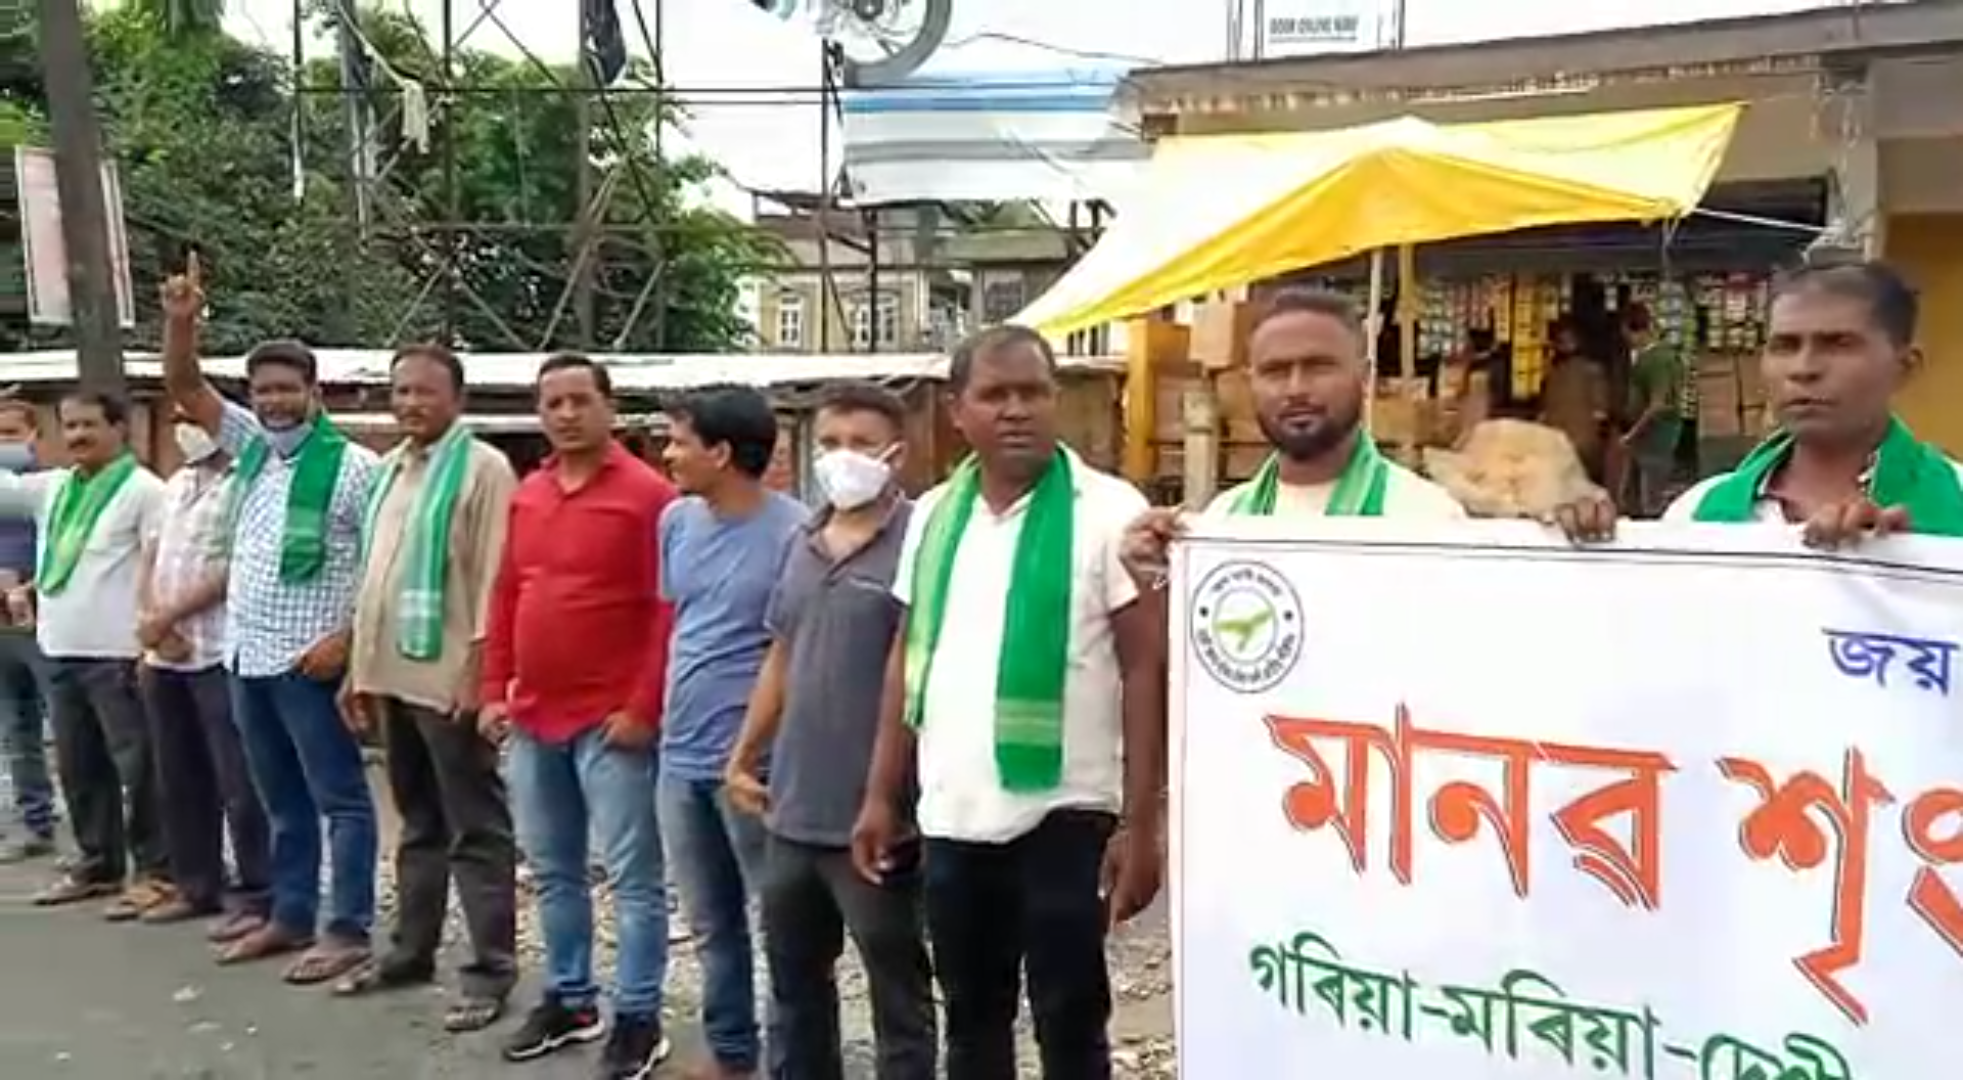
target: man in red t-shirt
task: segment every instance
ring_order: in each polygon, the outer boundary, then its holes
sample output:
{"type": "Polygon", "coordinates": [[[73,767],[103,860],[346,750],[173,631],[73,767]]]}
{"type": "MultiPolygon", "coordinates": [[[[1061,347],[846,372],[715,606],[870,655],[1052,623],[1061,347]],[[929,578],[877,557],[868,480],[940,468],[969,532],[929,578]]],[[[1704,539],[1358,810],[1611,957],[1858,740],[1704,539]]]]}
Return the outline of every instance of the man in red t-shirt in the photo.
{"type": "Polygon", "coordinates": [[[485,644],[481,724],[487,737],[510,740],[510,780],[520,844],[535,877],[545,949],[546,995],[503,1049],[507,1060],[524,1061],[607,1034],[592,973],[592,912],[587,870],[589,834],[612,883],[619,941],[612,1023],[599,1074],[603,1078],[645,1077],[671,1050],[659,1019],[668,948],[665,878],[654,807],[654,738],[661,720],[672,612],[659,595],[658,522],[676,495],[674,487],[610,437],[615,415],[607,370],[587,357],[562,353],[542,364],[537,385],[537,411],[554,455],[522,482],[515,496],[485,644]]]}

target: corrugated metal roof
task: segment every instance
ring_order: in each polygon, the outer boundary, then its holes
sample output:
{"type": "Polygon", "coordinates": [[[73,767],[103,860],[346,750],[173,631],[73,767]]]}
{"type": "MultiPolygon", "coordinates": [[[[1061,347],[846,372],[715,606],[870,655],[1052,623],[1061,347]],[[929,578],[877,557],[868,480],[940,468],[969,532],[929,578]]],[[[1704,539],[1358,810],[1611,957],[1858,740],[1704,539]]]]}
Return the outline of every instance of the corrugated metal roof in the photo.
{"type": "MultiPolygon", "coordinates": [[[[537,434],[542,432],[541,421],[533,414],[464,414],[459,421],[468,429],[482,435],[537,434]]],[[[393,434],[399,430],[398,423],[391,414],[366,412],[360,413],[335,412],[331,415],[334,423],[345,430],[360,433],[393,434]]],[[[659,413],[618,414],[615,426],[618,431],[645,430],[655,434],[666,434],[668,427],[667,416],[659,413]]]]}
{"type": "MultiPolygon", "coordinates": [[[[661,356],[597,355],[608,366],[617,390],[654,391],[728,382],[768,386],[856,379],[877,381],[945,378],[947,359],[944,354],[712,354],[661,356]]],[[[539,366],[550,354],[478,353],[463,356],[471,388],[530,389],[539,366]]],[[[315,351],[322,383],[347,385],[386,385],[392,351],[324,349],[315,351]]],[[[66,382],[76,378],[74,353],[66,351],[0,354],[0,385],[66,382]]],[[[155,354],[130,354],[124,365],[129,378],[161,379],[161,367],[155,354]]],[[[243,378],[244,356],[205,358],[204,369],[216,377],[243,378]]],[[[1121,370],[1122,359],[1069,357],[1058,359],[1067,368],[1121,370]]]]}

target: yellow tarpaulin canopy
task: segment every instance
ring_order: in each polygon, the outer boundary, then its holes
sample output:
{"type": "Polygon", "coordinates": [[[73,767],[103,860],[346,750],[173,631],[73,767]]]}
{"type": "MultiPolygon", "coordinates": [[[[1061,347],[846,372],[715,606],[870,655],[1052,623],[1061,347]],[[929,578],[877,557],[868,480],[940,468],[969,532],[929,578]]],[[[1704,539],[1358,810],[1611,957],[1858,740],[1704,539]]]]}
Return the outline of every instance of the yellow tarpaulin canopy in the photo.
{"type": "Polygon", "coordinates": [[[1728,104],[1462,125],[1436,125],[1411,117],[1332,132],[1176,137],[1160,141],[1137,193],[1120,205],[1118,219],[1088,254],[1016,320],[1057,336],[1303,268],[1339,261],[1370,250],[1559,224],[1682,217],[1697,205],[1720,164],[1744,106],[1728,104]]]}

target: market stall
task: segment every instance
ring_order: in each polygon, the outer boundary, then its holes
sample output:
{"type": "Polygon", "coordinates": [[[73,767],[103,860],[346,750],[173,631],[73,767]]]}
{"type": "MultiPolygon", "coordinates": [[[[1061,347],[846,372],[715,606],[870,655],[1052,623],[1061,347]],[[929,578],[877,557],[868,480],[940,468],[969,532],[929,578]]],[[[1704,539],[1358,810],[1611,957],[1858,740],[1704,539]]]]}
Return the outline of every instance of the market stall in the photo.
{"type": "MultiPolygon", "coordinates": [[[[1419,379],[1417,360],[1452,296],[1427,295],[1416,279],[1413,245],[1573,223],[1677,220],[1698,206],[1724,154],[1743,106],[1723,105],[1441,127],[1411,118],[1342,131],[1173,138],[1158,143],[1148,176],[1095,249],[1018,319],[1056,335],[1160,312],[1190,301],[1215,301],[1260,282],[1369,256],[1366,312],[1382,317],[1387,273],[1383,252],[1396,251],[1397,334],[1370,334],[1372,350],[1391,344],[1396,373],[1380,381],[1372,427],[1381,439],[1409,448],[1425,442],[1434,419],[1435,379],[1419,379]]],[[[1234,442],[1232,371],[1245,338],[1246,307],[1227,301],[1201,304],[1188,334],[1134,333],[1127,420],[1132,451],[1149,442],[1162,417],[1160,377],[1188,381],[1178,419],[1190,435],[1204,427],[1208,412],[1234,442]],[[1211,400],[1190,403],[1191,389],[1211,400]]],[[[1531,384],[1543,351],[1548,294],[1509,283],[1506,288],[1458,294],[1465,322],[1481,322],[1512,349],[1516,376],[1531,384]]],[[[1213,469],[1187,462],[1187,493],[1213,469]]],[[[1182,453],[1206,455],[1205,438],[1187,438],[1182,453]]],[[[1135,474],[1146,456],[1133,452],[1127,462],[1135,474]]],[[[1239,465],[1229,452],[1225,471],[1232,477],[1239,465]]]]}

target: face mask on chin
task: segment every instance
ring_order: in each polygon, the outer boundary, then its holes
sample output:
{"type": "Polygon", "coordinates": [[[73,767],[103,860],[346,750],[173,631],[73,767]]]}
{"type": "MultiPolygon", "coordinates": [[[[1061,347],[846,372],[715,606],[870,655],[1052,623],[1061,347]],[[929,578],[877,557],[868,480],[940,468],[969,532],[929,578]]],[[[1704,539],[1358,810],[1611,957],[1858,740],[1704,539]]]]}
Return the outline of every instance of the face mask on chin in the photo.
{"type": "Polygon", "coordinates": [[[887,460],[890,450],[877,457],[846,449],[837,449],[822,454],[813,463],[814,473],[820,487],[833,507],[844,512],[864,507],[880,497],[891,483],[892,467],[887,460]]]}
{"type": "Polygon", "coordinates": [[[36,462],[36,456],[33,444],[28,442],[0,442],[0,471],[16,473],[32,467],[36,462]]]}
{"type": "Polygon", "coordinates": [[[276,428],[264,427],[264,436],[272,450],[283,458],[292,457],[297,453],[312,431],[312,424],[302,422],[286,427],[276,428]]]}

